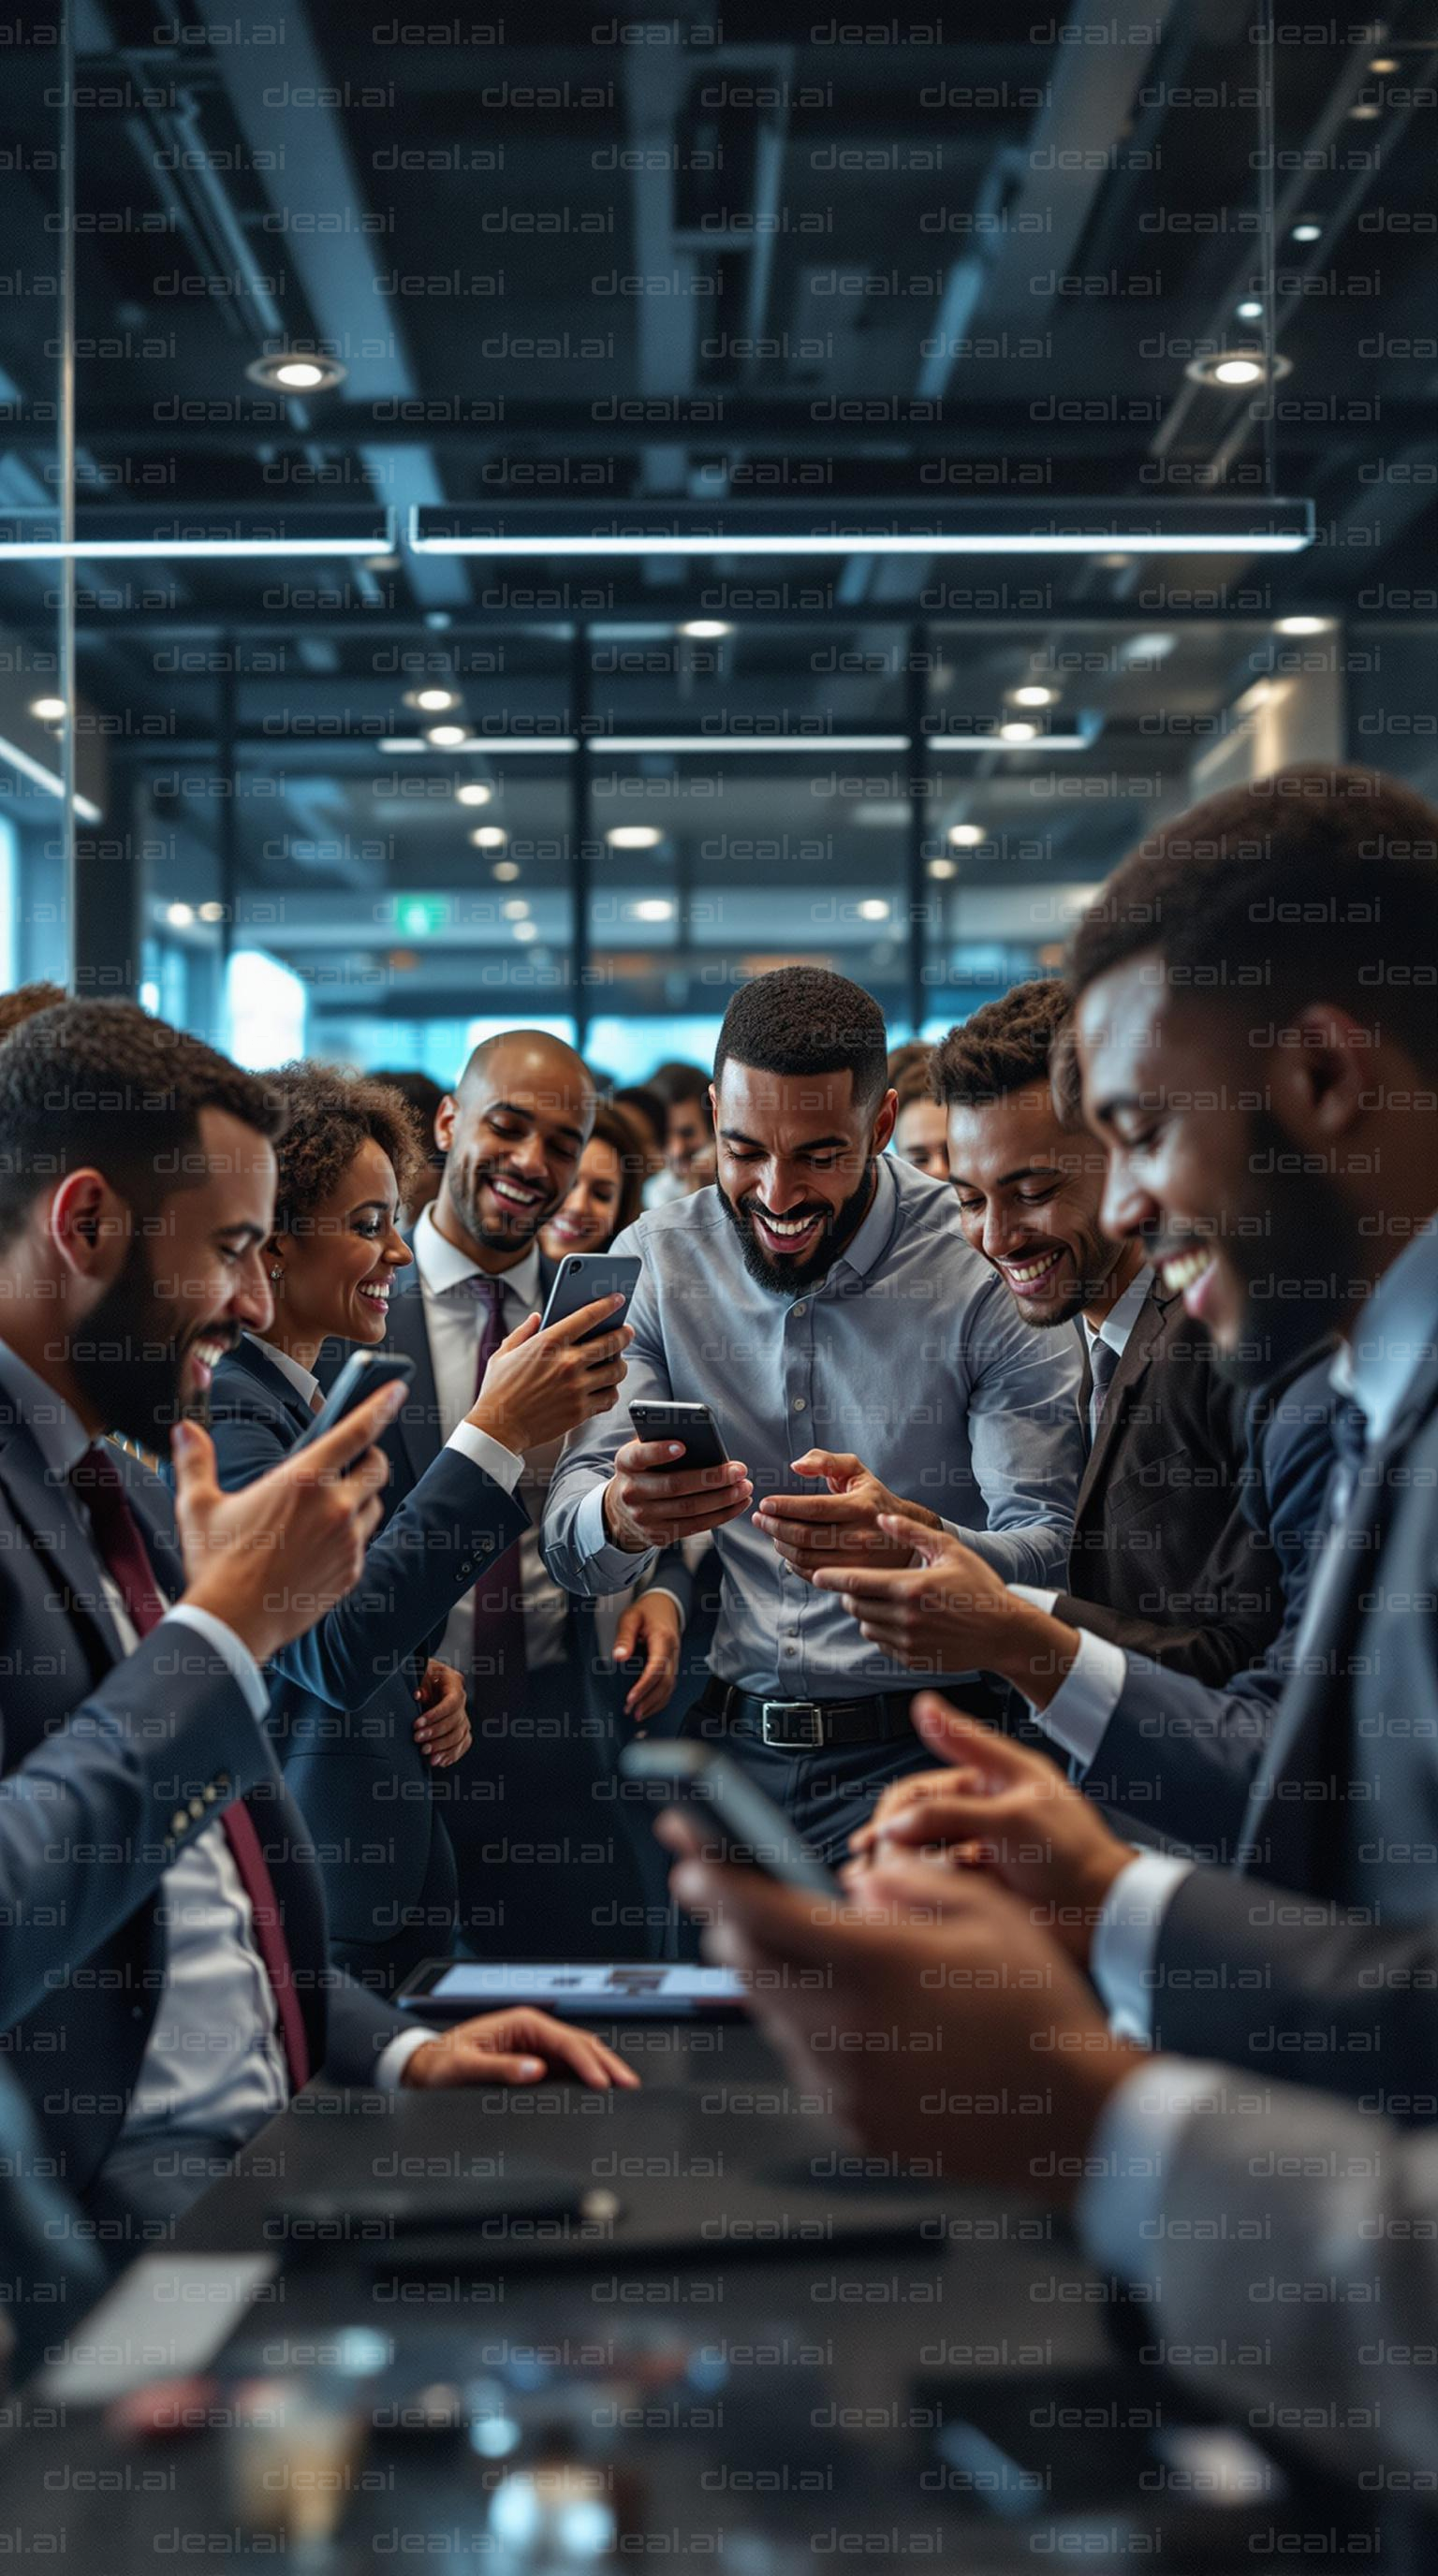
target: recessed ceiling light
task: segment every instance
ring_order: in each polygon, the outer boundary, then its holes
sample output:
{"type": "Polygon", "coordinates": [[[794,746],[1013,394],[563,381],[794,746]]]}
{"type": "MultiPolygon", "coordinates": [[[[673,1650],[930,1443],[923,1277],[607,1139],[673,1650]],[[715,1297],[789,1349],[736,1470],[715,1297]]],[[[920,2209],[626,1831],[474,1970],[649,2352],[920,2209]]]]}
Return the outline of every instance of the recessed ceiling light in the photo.
{"type": "Polygon", "coordinates": [[[1247,298],[1239,303],[1236,308],[1237,318],[1247,322],[1259,321],[1263,314],[1263,304],[1258,298],[1247,298]]]}
{"type": "Polygon", "coordinates": [[[1376,75],[1386,75],[1396,72],[1400,67],[1397,58],[1390,56],[1381,56],[1370,61],[1369,70],[1376,75]]]}
{"type": "Polygon", "coordinates": [[[1011,702],[1017,706],[1042,707],[1053,703],[1057,695],[1056,690],[1040,684],[1027,684],[1008,691],[1011,702]]]}
{"type": "Polygon", "coordinates": [[[1276,623],[1276,631],[1281,634],[1294,637],[1309,636],[1329,631],[1332,622],[1324,617],[1308,614],[1297,614],[1280,618],[1276,623]]]}
{"type": "Polygon", "coordinates": [[[1037,739],[1040,730],[1038,726],[1025,720],[1008,720],[999,727],[999,735],[1002,740],[1013,743],[1026,743],[1037,739]]]}
{"type": "Polygon", "coordinates": [[[502,827],[491,825],[479,827],[470,833],[469,838],[472,845],[481,849],[501,850],[507,845],[508,835],[502,827]]]}
{"type": "Polygon", "coordinates": [[[1174,633],[1157,631],[1144,631],[1129,637],[1120,649],[1123,662],[1129,667],[1153,665],[1165,660],[1176,648],[1178,639],[1174,633]]]}
{"type": "Polygon", "coordinates": [[[456,800],[463,805],[470,807],[483,807],[492,800],[493,789],[483,782],[470,782],[460,785],[456,791],[456,800]]]}
{"type": "Polygon", "coordinates": [[[247,378],[272,391],[301,394],[331,389],[344,381],[348,370],[336,360],[310,351],[282,351],[269,354],[254,361],[245,370],[247,378]]]}
{"type": "Polygon", "coordinates": [[[937,880],[950,880],[958,874],[957,862],[947,857],[937,857],[929,862],[928,875],[937,880]]]}
{"type": "Polygon", "coordinates": [[[678,630],[681,635],[692,640],[719,640],[733,632],[732,626],[722,620],[696,619],[682,623],[678,630]]]}
{"type": "Polygon", "coordinates": [[[425,728],[426,740],[437,749],[452,749],[464,744],[468,737],[464,726],[452,723],[443,723],[425,728]]]}
{"type": "Polygon", "coordinates": [[[513,935],[518,942],[526,943],[534,940],[537,936],[536,925],[531,921],[518,921],[513,926],[513,935]]]}
{"type": "Polygon", "coordinates": [[[401,559],[397,553],[378,553],[365,558],[364,569],[374,573],[388,573],[399,570],[401,559]]]}
{"type": "Polygon", "coordinates": [[[1368,101],[1360,101],[1350,109],[1349,116],[1351,121],[1373,121],[1378,119],[1383,112],[1380,103],[1368,101]]]}
{"type": "Polygon", "coordinates": [[[198,907],[199,919],[203,922],[211,924],[222,922],[225,917],[225,907],[222,902],[211,900],[203,903],[198,907]]]}
{"type": "Polygon", "coordinates": [[[503,883],[516,881],[521,873],[519,865],[514,860],[505,859],[495,863],[491,871],[494,880],[503,883]]]}
{"type": "Polygon", "coordinates": [[[169,904],[166,910],[166,919],[174,927],[186,927],[192,924],[195,918],[194,908],[187,902],[177,901],[169,904]]]}
{"type": "Polygon", "coordinates": [[[404,703],[426,713],[439,714],[458,705],[457,693],[443,686],[428,686],[417,690],[406,693],[404,703]]]}
{"type": "Polygon", "coordinates": [[[869,921],[885,921],[889,918],[890,906],[885,900],[875,898],[862,900],[858,906],[859,917],[869,921]]]}
{"type": "Polygon", "coordinates": [[[647,898],[633,904],[630,910],[635,919],[646,922],[657,923],[673,919],[675,908],[671,900],[660,898],[647,898]]]}
{"type": "Polygon", "coordinates": [[[29,712],[37,719],[48,722],[58,722],[64,719],[67,709],[65,699],[53,696],[43,696],[31,702],[29,712]]]}
{"type": "Polygon", "coordinates": [[[1129,555],[1122,553],[1108,553],[1099,558],[1100,568],[1112,571],[1121,571],[1129,569],[1132,559],[1129,555]]]}
{"type": "Polygon", "coordinates": [[[504,917],[512,921],[521,921],[529,918],[530,908],[528,901],[522,898],[511,898],[505,902],[502,908],[504,917]]]}
{"type": "Polygon", "coordinates": [[[644,825],[613,826],[605,834],[606,843],[612,848],[633,850],[648,849],[658,846],[664,837],[661,831],[655,827],[644,825]]]}
{"type": "MultiPolygon", "coordinates": [[[[1263,382],[1267,374],[1267,364],[1263,350],[1255,348],[1241,348],[1215,351],[1187,363],[1184,372],[1189,379],[1200,384],[1227,390],[1238,390],[1263,382]]],[[[1272,364],[1275,381],[1291,373],[1291,361],[1276,353],[1272,364]]]]}
{"type": "Polygon", "coordinates": [[[1321,225],[1313,221],[1305,221],[1293,226],[1291,238],[1298,243],[1307,244],[1317,241],[1321,236],[1321,225]]]}
{"type": "Polygon", "coordinates": [[[961,823],[950,827],[947,837],[951,846],[959,848],[970,848],[978,846],[988,837],[981,826],[970,823],[961,823]]]}

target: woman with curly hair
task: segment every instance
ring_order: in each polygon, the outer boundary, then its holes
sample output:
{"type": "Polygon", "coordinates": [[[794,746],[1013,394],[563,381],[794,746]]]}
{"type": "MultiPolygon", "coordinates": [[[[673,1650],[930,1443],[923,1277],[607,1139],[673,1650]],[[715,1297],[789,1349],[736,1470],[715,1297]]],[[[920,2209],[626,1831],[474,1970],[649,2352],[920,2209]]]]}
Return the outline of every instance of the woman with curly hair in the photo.
{"type": "MultiPolygon", "coordinates": [[[[627,1332],[579,1343],[596,1309],[543,1333],[532,1318],[494,1352],[472,1410],[371,1546],[363,1582],[308,1634],[304,1681],[274,1680],[268,1721],[289,1785],[315,1836],[336,1959],[363,1980],[387,1991],[420,1960],[451,1948],[456,1890],[454,1859],[435,1792],[436,1778],[461,1760],[471,1741],[463,1678],[431,1654],[454,1607],[518,1537],[528,1517],[514,1495],[524,1453],[613,1403],[627,1332]]],[[[221,1483],[238,1488],[270,1469],[304,1431],[321,1401],[316,1370],[325,1343],[372,1347],[385,1341],[391,1284],[414,1258],[398,1227],[402,1208],[423,1163],[424,1145],[416,1115],[394,1089],[322,1065],[298,1064],[267,1077],[283,1095],[289,1117],[278,1143],[275,1230],[265,1251],[275,1316],[264,1340],[247,1333],[216,1370],[210,1411],[221,1483]]]]}

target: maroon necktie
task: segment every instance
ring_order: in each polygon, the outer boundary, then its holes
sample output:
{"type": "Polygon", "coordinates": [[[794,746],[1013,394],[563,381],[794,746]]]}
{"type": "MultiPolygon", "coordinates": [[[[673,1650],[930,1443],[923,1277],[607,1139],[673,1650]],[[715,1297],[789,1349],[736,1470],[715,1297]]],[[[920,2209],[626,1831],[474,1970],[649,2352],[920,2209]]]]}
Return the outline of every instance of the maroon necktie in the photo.
{"type": "MultiPolygon", "coordinates": [[[[159,1592],[141,1528],[129,1504],[121,1475],[103,1443],[95,1443],[72,1472],[72,1486],[88,1510],[95,1543],[139,1638],[147,1636],[165,1615],[167,1605],[159,1592]]],[[[309,2048],[278,1900],[256,1828],[244,1804],[236,1802],[220,1818],[252,1912],[254,1938],[273,1993],[291,2085],[298,2092],[310,2074],[309,2048]]]]}
{"type": "MultiPolygon", "coordinates": [[[[522,1688],[526,1673],[521,1544],[517,1539],[493,1564],[474,1591],[473,1696],[476,1709],[486,1701],[512,1704],[512,1695],[522,1688]]],[[[475,1390],[477,1399],[490,1360],[504,1338],[502,1281],[476,1272],[466,1284],[481,1312],[481,1326],[477,1348],[475,1390]]]]}

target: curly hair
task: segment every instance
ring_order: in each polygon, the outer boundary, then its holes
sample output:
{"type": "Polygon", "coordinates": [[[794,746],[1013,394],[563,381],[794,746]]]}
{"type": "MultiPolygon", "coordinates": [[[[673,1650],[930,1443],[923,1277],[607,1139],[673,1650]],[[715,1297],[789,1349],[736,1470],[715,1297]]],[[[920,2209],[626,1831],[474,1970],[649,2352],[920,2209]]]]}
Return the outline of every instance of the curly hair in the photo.
{"type": "Polygon", "coordinates": [[[853,981],[827,969],[796,964],[758,975],[733,994],[726,1011],[716,1049],[714,1072],[716,1085],[728,1060],[786,1077],[849,1072],[855,1106],[866,1110],[876,1107],[887,1086],[887,1034],[879,1002],[853,981]]]}
{"type": "Polygon", "coordinates": [[[952,1029],[933,1051],[930,1061],[930,1095],[945,1106],[980,1107],[1025,1088],[1045,1086],[1050,1081],[1055,1050],[1071,1008],[1070,996],[1061,978],[1043,976],[1023,981],[952,1029]]]}
{"type": "Polygon", "coordinates": [[[0,1045],[0,1253],[9,1248],[39,1193],[71,1172],[93,1165],[133,1208],[150,1213],[177,1187],[187,1187],[204,1109],[220,1111],[273,1141],[284,1121],[275,1083],[243,1071],[208,1045],[126,1002],[62,1000],[20,1019],[0,1045]]]}
{"type": "Polygon", "coordinates": [[[402,1205],[424,1167],[427,1149],[421,1119],[399,1091],[383,1081],[348,1074],[338,1067],[308,1061],[288,1064],[266,1077],[285,1105],[288,1120],[276,1148],[278,1167],[275,1233],[294,1232],[338,1186],[362,1144],[372,1140],[391,1161],[402,1205]]]}

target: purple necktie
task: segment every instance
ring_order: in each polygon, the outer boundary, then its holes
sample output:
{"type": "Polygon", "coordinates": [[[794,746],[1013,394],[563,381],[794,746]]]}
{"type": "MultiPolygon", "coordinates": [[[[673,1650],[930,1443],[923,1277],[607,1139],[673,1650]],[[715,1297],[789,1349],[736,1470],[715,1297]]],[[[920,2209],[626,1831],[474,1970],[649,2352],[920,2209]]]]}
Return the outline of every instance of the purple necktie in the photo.
{"type": "MultiPolygon", "coordinates": [[[[517,1539],[492,1565],[475,1588],[471,1702],[474,1707],[512,1705],[526,1677],[521,1545],[517,1539]]],[[[475,1392],[478,1398],[489,1362],[505,1336],[502,1280],[475,1273],[466,1284],[481,1312],[481,1327],[477,1346],[475,1392]]]]}
{"type": "MultiPolygon", "coordinates": [[[[254,1939],[272,1991],[292,2090],[300,2091],[310,2076],[309,2046],[278,1898],[255,1824],[243,1802],[235,1802],[219,1817],[251,1909],[254,1939]]],[[[132,1511],[119,1470],[103,1443],[96,1443],[84,1455],[71,1475],[72,1486],[87,1509],[97,1550],[118,1591],[138,1637],[144,1639],[165,1615],[166,1605],[157,1585],[140,1523],[132,1511]]]]}

